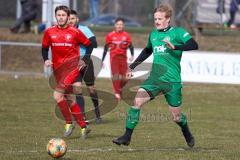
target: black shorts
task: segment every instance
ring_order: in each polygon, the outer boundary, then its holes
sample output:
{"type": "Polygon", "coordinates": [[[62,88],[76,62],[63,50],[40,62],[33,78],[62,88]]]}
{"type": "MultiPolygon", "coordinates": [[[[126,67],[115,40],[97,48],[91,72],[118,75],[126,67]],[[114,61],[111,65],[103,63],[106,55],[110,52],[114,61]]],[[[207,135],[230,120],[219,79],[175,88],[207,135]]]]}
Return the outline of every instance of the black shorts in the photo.
{"type": "Polygon", "coordinates": [[[80,74],[77,79],[76,82],[82,82],[83,79],[85,83],[87,86],[91,86],[94,85],[95,80],[94,69],[93,62],[90,58],[90,60],[89,64],[84,70],[80,71],[80,74]]]}

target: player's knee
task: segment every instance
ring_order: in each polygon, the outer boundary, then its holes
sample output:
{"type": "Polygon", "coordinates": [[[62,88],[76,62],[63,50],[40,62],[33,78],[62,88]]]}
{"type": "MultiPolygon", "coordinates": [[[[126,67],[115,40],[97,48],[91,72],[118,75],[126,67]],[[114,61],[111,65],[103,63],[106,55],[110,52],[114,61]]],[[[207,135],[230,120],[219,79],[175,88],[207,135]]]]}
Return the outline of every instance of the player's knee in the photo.
{"type": "Polygon", "coordinates": [[[54,92],[53,96],[55,100],[57,103],[62,101],[63,99],[64,101],[64,94],[58,92],[54,92]]]}
{"type": "Polygon", "coordinates": [[[74,93],[77,94],[81,94],[82,92],[82,84],[80,83],[75,83],[73,89],[74,89],[74,93]]]}
{"type": "Polygon", "coordinates": [[[71,106],[76,103],[75,99],[76,98],[71,95],[67,95],[67,97],[66,97],[69,104],[71,106]]]}
{"type": "Polygon", "coordinates": [[[82,88],[80,87],[74,87],[74,93],[77,94],[81,94],[82,92],[82,88]]]}
{"type": "Polygon", "coordinates": [[[134,102],[134,106],[135,106],[139,108],[142,106],[144,102],[140,99],[142,98],[135,98],[134,102]]]}
{"type": "Polygon", "coordinates": [[[180,114],[172,113],[172,120],[175,122],[180,122],[180,117],[181,115],[180,114]]]}
{"type": "Polygon", "coordinates": [[[89,92],[93,94],[94,92],[95,94],[95,90],[94,86],[88,86],[88,88],[89,92]]]}
{"type": "Polygon", "coordinates": [[[149,95],[148,94],[144,89],[140,88],[137,92],[137,94],[134,101],[134,105],[140,108],[143,104],[147,103],[150,99],[149,95]]]}
{"type": "Polygon", "coordinates": [[[174,122],[180,122],[181,118],[181,108],[179,107],[169,106],[169,109],[171,113],[172,119],[174,122]]]}
{"type": "Polygon", "coordinates": [[[178,122],[180,122],[180,116],[176,116],[178,117],[173,117],[173,121],[177,123],[178,122]]]}

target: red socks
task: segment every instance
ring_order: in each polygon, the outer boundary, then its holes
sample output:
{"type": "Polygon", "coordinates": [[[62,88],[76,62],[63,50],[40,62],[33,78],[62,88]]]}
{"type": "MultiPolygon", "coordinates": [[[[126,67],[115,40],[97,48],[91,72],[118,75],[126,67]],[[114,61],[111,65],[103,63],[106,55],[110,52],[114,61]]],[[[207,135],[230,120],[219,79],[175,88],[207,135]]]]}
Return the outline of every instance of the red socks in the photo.
{"type": "Polygon", "coordinates": [[[66,100],[63,100],[59,102],[58,105],[66,122],[66,124],[71,124],[72,122],[71,117],[71,112],[75,119],[78,124],[79,124],[81,128],[85,128],[86,126],[85,118],[81,112],[80,108],[77,103],[74,103],[71,107],[71,111],[70,113],[69,107],[68,104],[66,100]]]}
{"type": "Polygon", "coordinates": [[[114,79],[112,80],[113,86],[113,88],[114,92],[120,94],[121,92],[121,81],[119,80],[114,79]]]}
{"type": "Polygon", "coordinates": [[[71,116],[71,112],[70,112],[68,104],[66,100],[61,100],[63,101],[58,102],[59,109],[60,109],[63,116],[66,122],[66,124],[71,124],[72,123],[71,116]]]}
{"type": "Polygon", "coordinates": [[[72,114],[74,117],[76,121],[80,126],[82,128],[86,128],[86,125],[85,118],[81,112],[80,108],[77,103],[74,103],[71,107],[72,114]]]}

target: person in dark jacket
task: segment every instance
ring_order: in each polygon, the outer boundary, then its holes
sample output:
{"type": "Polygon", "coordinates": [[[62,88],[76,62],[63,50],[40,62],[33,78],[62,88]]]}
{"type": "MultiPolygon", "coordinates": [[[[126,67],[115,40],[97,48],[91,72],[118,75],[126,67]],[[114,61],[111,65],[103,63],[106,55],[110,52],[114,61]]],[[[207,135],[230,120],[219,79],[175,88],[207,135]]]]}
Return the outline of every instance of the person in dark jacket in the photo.
{"type": "Polygon", "coordinates": [[[20,29],[22,24],[24,24],[24,30],[21,32],[26,33],[30,32],[31,25],[31,21],[35,19],[36,19],[37,15],[37,11],[38,5],[36,0],[20,0],[22,10],[21,15],[16,21],[14,25],[10,28],[10,31],[14,33],[18,33],[20,29]]]}
{"type": "Polygon", "coordinates": [[[238,10],[238,5],[240,4],[240,0],[232,0],[230,4],[230,8],[229,13],[230,11],[230,18],[228,22],[228,26],[233,29],[237,27],[236,26],[234,23],[236,14],[238,10]]]}

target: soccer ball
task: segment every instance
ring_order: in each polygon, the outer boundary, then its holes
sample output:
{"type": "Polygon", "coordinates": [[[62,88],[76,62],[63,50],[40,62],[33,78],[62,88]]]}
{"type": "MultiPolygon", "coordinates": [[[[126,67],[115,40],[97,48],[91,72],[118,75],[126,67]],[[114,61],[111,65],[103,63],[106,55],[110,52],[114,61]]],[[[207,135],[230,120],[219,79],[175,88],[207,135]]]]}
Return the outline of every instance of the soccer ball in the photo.
{"type": "Polygon", "coordinates": [[[60,138],[54,138],[50,140],[47,145],[47,150],[48,154],[54,158],[58,158],[64,156],[67,150],[67,146],[64,140],[60,138]]]}

